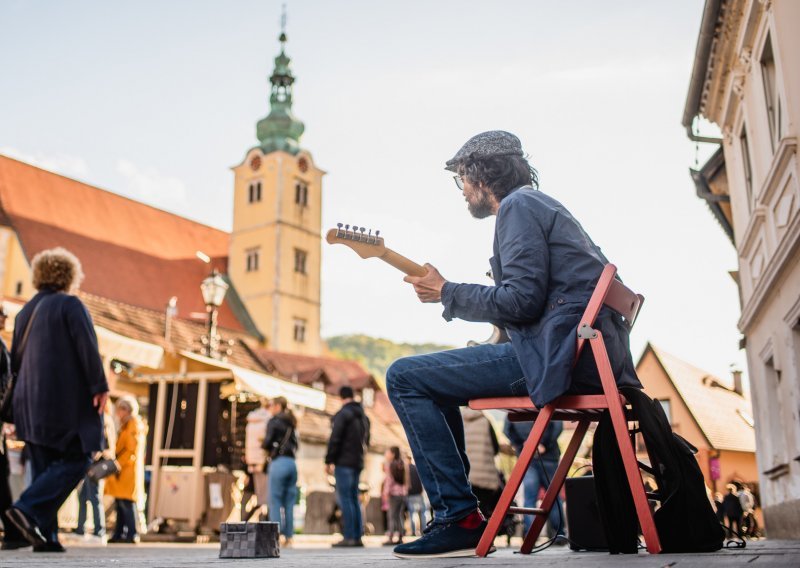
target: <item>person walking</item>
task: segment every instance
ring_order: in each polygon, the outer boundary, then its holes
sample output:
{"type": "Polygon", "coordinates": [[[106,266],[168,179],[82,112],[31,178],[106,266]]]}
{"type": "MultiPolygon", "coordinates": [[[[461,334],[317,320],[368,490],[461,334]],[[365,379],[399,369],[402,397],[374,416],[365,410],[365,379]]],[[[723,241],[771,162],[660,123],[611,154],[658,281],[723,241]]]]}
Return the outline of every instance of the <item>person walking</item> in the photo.
{"type": "Polygon", "coordinates": [[[353,388],[344,385],[339,392],[342,402],[342,407],[332,419],[332,430],[325,459],[327,473],[335,477],[337,501],[342,513],[342,523],[343,539],[332,546],[336,547],[362,547],[363,525],[358,486],[360,474],[364,466],[364,457],[370,441],[370,422],[361,404],[355,401],[353,388]]]}
{"type": "MultiPolygon", "coordinates": [[[[563,430],[563,423],[559,421],[551,421],[545,429],[536,453],[523,479],[524,497],[524,507],[529,508],[536,508],[540,491],[546,491],[557,469],[561,454],[557,441],[563,430]]],[[[533,426],[533,422],[511,422],[507,415],[504,424],[504,434],[509,440],[517,455],[519,456],[533,426]]],[[[548,518],[549,535],[555,538],[556,544],[566,544],[565,533],[566,521],[561,497],[557,496],[548,518]]],[[[526,535],[533,521],[533,516],[524,514],[523,524],[526,535]]]]}
{"type": "Polygon", "coordinates": [[[465,451],[470,464],[468,478],[471,485],[473,494],[477,497],[480,511],[486,518],[490,517],[499,498],[500,476],[495,461],[495,457],[499,452],[499,444],[492,424],[484,413],[464,406],[461,411],[464,427],[465,451]]]}
{"type": "Polygon", "coordinates": [[[6,517],[34,547],[34,552],[61,552],[65,550],[58,540],[57,511],[87,472],[93,454],[103,448],[103,413],[109,390],[91,317],[82,302],[70,293],[77,288],[83,277],[80,261],[64,248],[41,251],[32,260],[33,286],[38,292],[16,316],[10,364],[17,377],[13,397],[13,411],[17,437],[25,442],[32,470],[32,483],[6,512],[6,517]]]}
{"type": "MultiPolygon", "coordinates": [[[[12,495],[9,481],[10,469],[6,439],[6,427],[0,420],[0,519],[4,529],[2,545],[0,545],[0,550],[12,550],[26,547],[30,545],[21,532],[6,516],[5,512],[12,504],[12,495]]],[[[11,378],[10,353],[4,341],[0,337],[0,401],[10,388],[11,378]]],[[[5,329],[7,315],[2,307],[0,307],[0,331],[5,329]]],[[[9,430],[14,427],[9,424],[9,430]]]]}
{"type": "MultiPolygon", "coordinates": [[[[267,425],[273,415],[269,412],[270,401],[266,398],[262,398],[258,408],[248,413],[246,418],[245,439],[245,453],[244,458],[249,478],[257,501],[257,505],[263,514],[267,506],[268,478],[265,469],[268,457],[266,451],[263,447],[267,430],[267,425]]],[[[246,507],[242,507],[243,512],[246,507]]]]}
{"type": "Polygon", "coordinates": [[[727,523],[726,525],[731,536],[741,536],[742,526],[743,509],[737,492],[737,488],[735,484],[731,483],[726,486],[728,492],[723,498],[722,507],[727,523]]]}
{"type": "Polygon", "coordinates": [[[119,398],[116,403],[116,414],[119,425],[115,456],[121,468],[118,474],[107,477],[106,494],[115,498],[116,520],[115,530],[109,543],[137,543],[139,539],[137,527],[137,504],[140,486],[137,479],[139,476],[137,470],[143,458],[144,452],[144,426],[139,415],[139,405],[133,396],[126,395],[119,398]]]}
{"type": "Polygon", "coordinates": [[[402,543],[404,534],[404,509],[406,498],[408,494],[408,473],[407,466],[402,457],[399,447],[393,446],[385,452],[384,473],[385,475],[382,494],[388,504],[387,517],[388,523],[387,540],[382,545],[387,546],[402,543]],[[396,534],[397,540],[393,539],[396,534]]]}
{"type": "Polygon", "coordinates": [[[293,525],[293,509],[297,494],[297,469],[295,457],[299,445],[296,433],[297,419],[289,408],[287,398],[278,397],[272,400],[270,411],[273,417],[268,421],[266,437],[263,446],[270,458],[268,470],[269,478],[269,521],[280,523],[280,531],[284,538],[284,547],[291,547],[294,532],[293,525]]]}
{"type": "MultiPolygon", "coordinates": [[[[78,519],[75,534],[85,536],[85,526],[87,519],[87,504],[92,507],[93,515],[93,536],[97,543],[102,545],[106,543],[105,511],[102,500],[105,484],[104,480],[94,480],[86,474],[78,494],[78,519]]],[[[113,418],[108,404],[104,413],[104,450],[95,455],[95,460],[104,459],[115,460],[116,434],[113,418]]]]}
{"type": "Polygon", "coordinates": [[[427,508],[421,480],[416,466],[409,454],[408,459],[408,468],[409,480],[408,493],[406,505],[409,515],[410,527],[412,536],[420,536],[427,523],[427,508]],[[419,524],[417,529],[417,520],[419,524]]]}

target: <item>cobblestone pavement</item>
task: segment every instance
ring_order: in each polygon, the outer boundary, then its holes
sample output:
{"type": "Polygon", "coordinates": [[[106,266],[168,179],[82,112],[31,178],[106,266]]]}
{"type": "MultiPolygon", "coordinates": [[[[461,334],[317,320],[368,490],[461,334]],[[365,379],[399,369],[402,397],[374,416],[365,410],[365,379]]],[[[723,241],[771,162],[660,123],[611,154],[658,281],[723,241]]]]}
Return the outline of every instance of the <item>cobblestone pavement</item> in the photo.
{"type": "Polygon", "coordinates": [[[721,568],[774,566],[800,568],[800,541],[784,541],[766,540],[750,542],[745,550],[725,550],[709,554],[648,555],[643,552],[636,556],[613,556],[602,553],[577,553],[565,548],[551,548],[531,556],[523,556],[514,553],[514,549],[500,548],[487,559],[448,559],[417,561],[394,559],[389,547],[381,547],[379,539],[370,540],[366,548],[354,550],[328,549],[330,540],[312,537],[299,537],[294,548],[281,551],[281,559],[237,560],[223,560],[218,558],[218,544],[168,544],[112,545],[105,547],[71,546],[66,554],[34,554],[30,550],[16,551],[0,551],[0,568],[41,566],[85,567],[102,566],[118,568],[193,567],[218,567],[226,565],[242,568],[263,567],[268,565],[306,568],[340,566],[381,566],[388,562],[398,566],[423,564],[432,568],[447,568],[467,565],[497,567],[525,565],[539,567],[577,568],[586,567],[648,567],[659,568],[684,567],[721,568]]]}

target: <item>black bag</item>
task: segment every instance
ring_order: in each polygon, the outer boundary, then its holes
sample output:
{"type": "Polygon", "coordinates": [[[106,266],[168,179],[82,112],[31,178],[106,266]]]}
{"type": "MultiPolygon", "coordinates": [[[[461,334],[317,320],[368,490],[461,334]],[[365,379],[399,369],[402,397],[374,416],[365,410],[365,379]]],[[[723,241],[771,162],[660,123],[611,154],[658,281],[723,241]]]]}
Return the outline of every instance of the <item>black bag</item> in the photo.
{"type": "MultiPolygon", "coordinates": [[[[14,369],[13,361],[11,362],[10,377],[7,388],[2,394],[2,400],[0,400],[0,422],[14,424],[13,405],[13,396],[15,387],[17,380],[17,373],[19,369],[14,369]]],[[[33,322],[38,311],[45,299],[43,298],[36,305],[27,324],[20,341],[17,358],[21,364],[28,336],[33,322]]]]}
{"type": "Polygon", "coordinates": [[[275,522],[237,523],[220,523],[220,558],[280,558],[279,537],[279,523],[275,522]]]}
{"type": "Polygon", "coordinates": [[[87,471],[86,476],[96,483],[97,482],[109,476],[120,472],[120,468],[119,464],[116,460],[104,458],[101,458],[92,463],[87,471]]]}
{"type": "MultiPolygon", "coordinates": [[[[672,431],[661,404],[634,388],[620,388],[621,392],[631,404],[653,465],[661,506],[653,515],[663,553],[711,552],[723,548],[724,534],[706,495],[704,478],[694,455],[697,449],[672,431]]],[[[594,438],[593,464],[599,509],[603,520],[610,552],[615,553],[636,553],[638,548],[637,537],[638,528],[635,509],[609,415],[606,411],[597,428],[594,438]]]]}

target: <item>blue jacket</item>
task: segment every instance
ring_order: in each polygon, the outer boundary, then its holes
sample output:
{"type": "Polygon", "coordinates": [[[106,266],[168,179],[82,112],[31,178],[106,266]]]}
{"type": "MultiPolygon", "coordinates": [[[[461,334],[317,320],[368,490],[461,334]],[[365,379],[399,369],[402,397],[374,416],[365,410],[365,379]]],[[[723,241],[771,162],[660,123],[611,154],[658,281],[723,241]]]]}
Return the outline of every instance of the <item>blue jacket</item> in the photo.
{"type": "MultiPolygon", "coordinates": [[[[495,286],[447,283],[442,288],[443,318],[493,323],[506,328],[526,378],[529,395],[536,406],[540,408],[565,393],[590,394],[602,392],[599,377],[587,344],[573,372],[571,368],[575,353],[577,326],[607,260],[569,211],[555,199],[529,187],[516,189],[502,200],[497,215],[493,249],[494,255],[490,260],[495,286]]],[[[642,387],[635,372],[629,348],[628,332],[620,315],[605,307],[594,324],[603,334],[618,386],[642,387]]]]}
{"type": "Polygon", "coordinates": [[[85,307],[77,297],[45,289],[41,291],[28,302],[16,317],[11,356],[12,368],[18,371],[13,401],[16,431],[19,438],[25,441],[62,451],[78,437],[85,454],[103,449],[103,420],[93,405],[93,396],[109,390],[91,318],[85,307]],[[46,302],[36,314],[21,359],[18,351],[21,338],[36,305],[42,301],[46,302]]]}

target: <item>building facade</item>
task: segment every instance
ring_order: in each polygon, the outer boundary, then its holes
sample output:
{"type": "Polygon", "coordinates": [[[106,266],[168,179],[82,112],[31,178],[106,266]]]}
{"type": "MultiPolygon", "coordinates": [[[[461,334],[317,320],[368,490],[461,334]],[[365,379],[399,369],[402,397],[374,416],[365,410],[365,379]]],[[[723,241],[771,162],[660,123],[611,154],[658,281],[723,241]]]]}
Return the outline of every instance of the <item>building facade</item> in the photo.
{"type": "Polygon", "coordinates": [[[753,489],[757,488],[759,478],[755,452],[755,438],[751,404],[742,387],[741,374],[734,375],[733,380],[722,380],[648,343],[636,367],[637,374],[649,396],[660,402],[674,431],[698,449],[696,456],[707,486],[711,491],[724,493],[726,485],[733,482],[748,485],[753,489]]]}
{"type": "Polygon", "coordinates": [[[719,145],[707,163],[692,173],[698,196],[705,200],[737,250],[741,313],[739,325],[746,346],[757,439],[757,454],[767,535],[777,538],[800,538],[800,261],[800,194],[797,143],[800,108],[800,3],[793,0],[706,0],[683,120],[690,139],[698,143],[719,145]],[[700,116],[720,127],[722,138],[704,136],[695,129],[700,116]]]}

